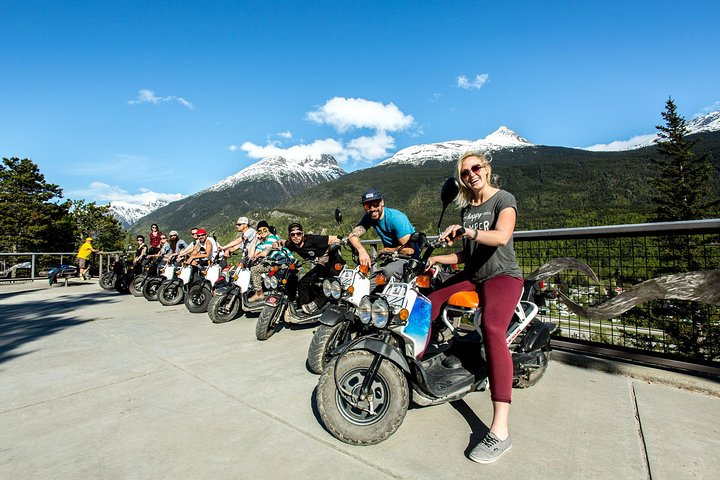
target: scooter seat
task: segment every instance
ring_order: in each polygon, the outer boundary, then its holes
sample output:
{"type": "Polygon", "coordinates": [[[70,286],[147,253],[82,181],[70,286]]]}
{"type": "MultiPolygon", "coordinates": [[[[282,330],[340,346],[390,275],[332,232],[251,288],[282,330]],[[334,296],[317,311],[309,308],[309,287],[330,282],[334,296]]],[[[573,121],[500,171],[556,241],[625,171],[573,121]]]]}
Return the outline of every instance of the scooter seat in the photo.
{"type": "Polygon", "coordinates": [[[461,292],[457,292],[450,296],[448,300],[448,305],[449,305],[467,308],[477,308],[479,305],[479,299],[477,293],[474,291],[465,291],[461,292]]]}

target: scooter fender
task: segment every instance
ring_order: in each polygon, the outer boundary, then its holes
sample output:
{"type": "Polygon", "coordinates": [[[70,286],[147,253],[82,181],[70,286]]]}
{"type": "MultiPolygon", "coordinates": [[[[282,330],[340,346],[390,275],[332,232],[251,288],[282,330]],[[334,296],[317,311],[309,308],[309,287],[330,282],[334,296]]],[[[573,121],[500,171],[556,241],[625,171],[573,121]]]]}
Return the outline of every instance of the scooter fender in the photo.
{"type": "Polygon", "coordinates": [[[251,277],[250,269],[241,269],[236,272],[237,278],[234,283],[236,285],[240,288],[241,292],[244,293],[248,291],[251,277]]]}
{"type": "Polygon", "coordinates": [[[347,319],[352,320],[352,318],[347,318],[352,316],[351,312],[348,311],[348,309],[337,305],[330,305],[325,308],[320,317],[320,323],[327,326],[332,327],[343,321],[347,319]]]}
{"type": "Polygon", "coordinates": [[[522,349],[527,352],[544,349],[545,350],[550,350],[550,335],[555,328],[555,324],[536,321],[531,324],[527,333],[523,340],[522,349]]]}
{"type": "Polygon", "coordinates": [[[268,295],[267,296],[265,300],[265,305],[267,305],[273,307],[278,307],[282,304],[284,295],[281,293],[272,293],[268,295]]]}
{"type": "Polygon", "coordinates": [[[211,286],[215,284],[220,277],[222,269],[219,264],[212,264],[208,269],[206,273],[205,278],[210,284],[211,286]]]}
{"type": "Polygon", "coordinates": [[[365,350],[379,355],[391,361],[403,369],[406,373],[410,374],[410,368],[403,354],[396,348],[378,339],[369,337],[365,337],[361,339],[350,343],[338,353],[344,353],[345,351],[360,350],[365,350]]]}

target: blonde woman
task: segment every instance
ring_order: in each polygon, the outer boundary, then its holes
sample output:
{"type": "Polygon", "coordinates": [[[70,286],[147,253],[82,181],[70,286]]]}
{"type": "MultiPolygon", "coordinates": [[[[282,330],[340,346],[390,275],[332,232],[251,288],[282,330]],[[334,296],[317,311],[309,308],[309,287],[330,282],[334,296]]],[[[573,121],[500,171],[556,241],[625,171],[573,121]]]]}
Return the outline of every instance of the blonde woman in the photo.
{"type": "Polygon", "coordinates": [[[455,201],[461,209],[462,225],[457,224],[449,226],[439,237],[454,241],[463,227],[462,249],[454,253],[430,257],[430,263],[451,264],[464,263],[464,270],[454,276],[428,297],[432,303],[432,319],[438,318],[441,309],[451,295],[459,291],[477,291],[483,311],[481,326],[486,353],[493,411],[493,420],[489,431],[469,455],[471,460],[481,463],[492,463],[511,448],[508,423],[510,408],[513,373],[512,359],[505,341],[506,331],[522,291],[523,281],[513,247],[513,233],[516,222],[517,210],[516,201],[512,194],[495,186],[492,180],[491,156],[481,152],[467,152],[457,161],[456,174],[460,184],[460,193],[455,201]]]}

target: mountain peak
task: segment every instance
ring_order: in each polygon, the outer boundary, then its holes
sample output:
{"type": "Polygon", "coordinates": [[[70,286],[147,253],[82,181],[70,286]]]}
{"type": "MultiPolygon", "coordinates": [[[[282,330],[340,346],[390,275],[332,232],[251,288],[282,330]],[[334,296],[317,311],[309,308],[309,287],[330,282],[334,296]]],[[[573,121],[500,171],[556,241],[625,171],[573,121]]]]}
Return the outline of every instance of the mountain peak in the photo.
{"type": "Polygon", "coordinates": [[[467,140],[459,140],[428,144],[421,144],[408,147],[397,152],[390,158],[380,163],[382,165],[399,163],[422,164],[430,160],[443,161],[452,161],[460,154],[470,150],[496,150],[529,147],[534,145],[504,125],[500,126],[497,130],[482,139],[473,141],[467,140]]]}
{"type": "Polygon", "coordinates": [[[532,144],[515,132],[504,126],[500,126],[497,130],[478,142],[508,147],[516,147],[531,146],[532,144]]]}
{"type": "Polygon", "coordinates": [[[285,184],[289,178],[314,184],[336,179],[346,173],[339,165],[333,156],[324,154],[317,157],[309,156],[298,160],[277,156],[267,157],[243,169],[208,188],[209,191],[218,191],[228,189],[240,183],[255,180],[273,180],[281,184],[285,184]]]}

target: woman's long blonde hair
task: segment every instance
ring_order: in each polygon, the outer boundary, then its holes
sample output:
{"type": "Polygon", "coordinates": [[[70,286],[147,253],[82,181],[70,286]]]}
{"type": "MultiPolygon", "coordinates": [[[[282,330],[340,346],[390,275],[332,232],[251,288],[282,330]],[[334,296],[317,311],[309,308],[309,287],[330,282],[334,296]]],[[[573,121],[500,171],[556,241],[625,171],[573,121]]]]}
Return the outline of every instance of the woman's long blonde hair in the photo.
{"type": "Polygon", "coordinates": [[[460,191],[455,200],[456,205],[461,209],[471,204],[474,199],[474,194],[472,190],[466,186],[461,177],[462,164],[465,159],[471,157],[476,157],[480,159],[481,164],[485,166],[486,181],[491,187],[499,188],[497,175],[493,175],[491,166],[492,158],[491,153],[477,150],[472,150],[466,152],[460,156],[456,164],[456,177],[460,185],[460,191]]]}

